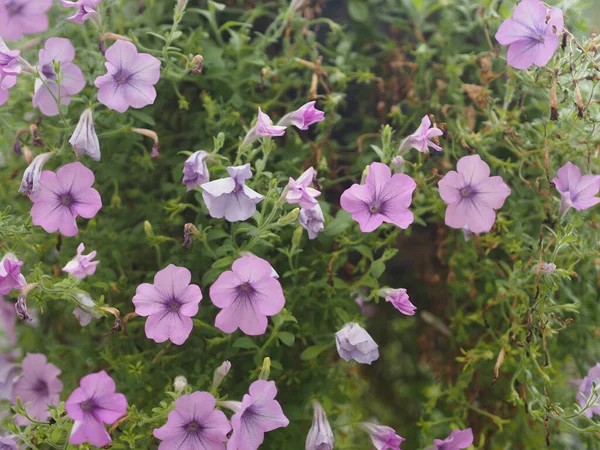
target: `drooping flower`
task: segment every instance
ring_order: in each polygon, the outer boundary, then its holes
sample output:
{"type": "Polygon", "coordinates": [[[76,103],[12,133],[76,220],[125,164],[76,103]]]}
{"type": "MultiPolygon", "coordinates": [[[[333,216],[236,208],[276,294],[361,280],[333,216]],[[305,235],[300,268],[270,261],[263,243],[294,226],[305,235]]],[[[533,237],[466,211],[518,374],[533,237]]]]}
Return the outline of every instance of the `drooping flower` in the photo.
{"type": "Polygon", "coordinates": [[[20,289],[27,283],[24,277],[21,273],[21,267],[24,263],[16,258],[15,254],[7,253],[0,262],[0,295],[7,295],[14,289],[20,289]]]}
{"type": "Polygon", "coordinates": [[[232,366],[230,361],[225,361],[215,370],[213,378],[212,388],[216,390],[221,384],[226,375],[228,374],[232,366]]]}
{"type": "Polygon", "coordinates": [[[252,383],[249,388],[249,394],[244,395],[239,411],[232,416],[231,421],[233,432],[228,442],[227,450],[256,450],[263,442],[265,433],[279,428],[288,426],[289,421],[284,414],[280,405],[275,399],[277,392],[275,381],[257,380],[252,383]]]}
{"type": "Polygon", "coordinates": [[[507,61],[509,65],[517,69],[526,69],[534,64],[541,67],[547,64],[559,47],[559,35],[563,32],[564,24],[563,12],[559,8],[547,7],[541,0],[522,0],[515,9],[512,18],[507,19],[503,22],[495,36],[497,41],[502,45],[509,45],[507,56],[507,61]]]}
{"type": "Polygon", "coordinates": [[[39,50],[39,64],[37,68],[40,78],[35,80],[33,106],[38,107],[45,116],[54,116],[59,114],[58,100],[63,105],[69,105],[71,101],[71,96],[75,95],[82,91],[86,84],[84,76],[81,70],[73,61],[75,57],[75,49],[69,39],[53,37],[47,40],[44,49],[39,50]],[[59,73],[55,69],[55,65],[59,67],[59,73]]]}
{"type": "Polygon", "coordinates": [[[405,230],[414,221],[414,216],[408,209],[412,200],[412,194],[416,187],[415,181],[409,176],[405,174],[398,174],[392,175],[389,167],[381,163],[374,162],[369,167],[365,185],[354,184],[341,195],[341,205],[344,210],[352,214],[353,219],[359,223],[362,232],[370,232],[376,229],[384,222],[393,223],[405,230]]]}
{"type": "Polygon", "coordinates": [[[19,40],[25,35],[39,33],[47,30],[49,24],[46,12],[52,7],[52,0],[0,0],[0,37],[9,40],[19,40]]]}
{"type": "Polygon", "coordinates": [[[138,286],[133,301],[137,315],[148,317],[145,326],[146,336],[158,343],[168,340],[177,345],[181,345],[188,339],[193,327],[192,318],[198,313],[199,304],[203,297],[200,287],[194,284],[190,284],[191,274],[187,268],[169,264],[166,268],[156,273],[153,284],[144,283],[138,286]]]}
{"type": "Polygon", "coordinates": [[[405,439],[396,434],[396,431],[390,427],[368,422],[362,422],[357,425],[363,430],[368,433],[374,446],[378,450],[401,450],[400,447],[402,443],[405,439]]]}
{"type": "Polygon", "coordinates": [[[420,152],[424,153],[428,153],[430,147],[437,151],[443,151],[442,147],[441,147],[431,140],[434,137],[442,136],[443,132],[439,129],[435,127],[432,128],[432,124],[430,119],[427,115],[422,118],[421,123],[417,130],[404,141],[401,146],[399,151],[402,152],[409,148],[414,148],[420,152]]]}
{"type": "Polygon", "coordinates": [[[278,313],[283,309],[285,302],[283,291],[278,280],[272,276],[272,267],[267,261],[255,256],[246,256],[237,259],[232,266],[232,270],[223,272],[210,288],[210,298],[214,305],[222,309],[216,317],[214,326],[227,333],[232,333],[239,328],[247,335],[261,335],[265,333],[268,324],[267,316],[272,316],[278,313]]]}
{"type": "MultiPolygon", "coordinates": [[[[48,363],[46,356],[42,354],[33,353],[29,353],[23,360],[21,365],[23,374],[14,385],[12,403],[16,404],[17,397],[19,397],[30,417],[40,421],[46,421],[50,415],[48,408],[50,406],[58,406],[60,399],[59,395],[63,388],[63,384],[58,378],[62,371],[53,364],[48,363]]],[[[23,417],[17,418],[17,423],[21,425],[28,424],[29,421],[23,417]]]]}
{"type": "Polygon", "coordinates": [[[77,7],[77,12],[66,20],[72,21],[79,24],[83,24],[87,19],[94,18],[96,17],[98,13],[97,9],[98,5],[102,0],[77,0],[75,1],[61,0],[62,7],[77,7]]]}
{"type": "Polygon", "coordinates": [[[26,195],[30,196],[36,193],[39,189],[39,182],[44,165],[54,154],[54,152],[46,152],[36,156],[24,172],[20,187],[18,191],[26,195]]]}
{"type": "MultiPolygon", "coordinates": [[[[590,369],[587,374],[580,383],[578,388],[577,399],[582,409],[585,408],[590,402],[591,397],[600,395],[600,363],[598,363],[590,369]],[[596,387],[594,390],[594,383],[596,387]]],[[[600,398],[597,398],[596,401],[591,403],[584,413],[588,418],[592,418],[595,415],[600,415],[600,398]]]]}
{"type": "Polygon", "coordinates": [[[203,191],[202,195],[210,214],[214,218],[224,218],[230,222],[241,221],[246,220],[252,216],[256,210],[256,206],[264,197],[244,184],[252,175],[250,164],[227,168],[230,177],[217,180],[201,184],[203,191]]]}
{"type": "Polygon", "coordinates": [[[316,189],[309,187],[316,175],[316,171],[313,167],[309,167],[296,181],[290,176],[285,199],[290,204],[299,204],[301,208],[309,209],[319,204],[315,198],[321,195],[321,192],[316,189]]]}
{"type": "Polygon", "coordinates": [[[324,231],[324,216],[320,205],[317,203],[316,205],[308,209],[301,209],[299,216],[299,221],[300,225],[308,231],[308,235],[311,240],[316,238],[318,234],[324,231]]]}
{"type": "Polygon", "coordinates": [[[454,430],[447,438],[443,440],[437,439],[434,440],[435,450],[462,450],[467,448],[473,444],[473,433],[471,428],[464,430],[454,430]]]}
{"type": "Polygon", "coordinates": [[[81,304],[74,309],[73,314],[78,320],[81,326],[84,327],[90,324],[92,319],[102,317],[99,313],[95,312],[96,305],[88,294],[78,293],[76,295],[79,300],[81,304]]]}
{"type": "Polygon", "coordinates": [[[511,191],[500,176],[490,176],[490,167],[483,161],[479,155],[469,155],[461,158],[458,162],[456,171],[450,171],[438,183],[440,196],[448,205],[445,217],[445,224],[453,228],[459,229],[465,226],[473,233],[489,232],[495,221],[496,215],[494,210],[501,208],[511,191]]]}
{"type": "Polygon", "coordinates": [[[16,77],[21,73],[20,52],[19,50],[10,50],[1,37],[0,38],[0,82],[6,77],[16,77]]]}
{"type": "Polygon", "coordinates": [[[18,450],[17,444],[16,443],[13,439],[6,437],[0,437],[0,450],[18,450]]]}
{"type": "Polygon", "coordinates": [[[99,261],[92,261],[96,256],[97,252],[93,251],[87,255],[83,255],[85,248],[84,244],[80,243],[77,249],[77,255],[65,265],[62,270],[77,278],[82,279],[94,274],[99,263],[99,261]]]}
{"type": "Polygon", "coordinates": [[[68,416],[75,421],[70,435],[69,442],[75,445],[79,445],[87,441],[98,447],[103,447],[111,442],[111,438],[103,424],[112,424],[127,413],[127,400],[123,394],[115,393],[116,388],[114,380],[104,371],[95,373],[89,374],[82,378],[79,387],[75,389],[67,400],[65,406],[68,416]]]}
{"type": "Polygon", "coordinates": [[[16,326],[17,318],[15,308],[13,303],[5,300],[5,299],[0,297],[0,338],[2,333],[8,340],[8,342],[14,346],[17,342],[16,330],[16,326]]]}
{"type": "Polygon", "coordinates": [[[256,124],[248,132],[242,144],[242,147],[246,146],[258,139],[269,136],[281,136],[285,134],[286,126],[273,125],[269,116],[262,111],[260,107],[258,109],[258,114],[256,124]]]}
{"type": "Polygon", "coordinates": [[[81,115],[73,134],[69,140],[69,142],[72,146],[75,153],[79,156],[87,155],[98,162],[101,158],[101,155],[99,141],[95,129],[93,118],[93,112],[91,108],[87,108],[81,115]]]}
{"type": "Polygon", "coordinates": [[[557,171],[557,176],[552,180],[561,195],[560,215],[562,216],[572,207],[578,210],[585,210],[600,203],[600,197],[596,197],[600,189],[600,175],[581,175],[581,171],[579,167],[569,162],[568,162],[557,171]]]}
{"type": "Polygon", "coordinates": [[[74,162],[61,167],[56,173],[46,170],[42,172],[39,182],[40,190],[31,197],[34,204],[30,212],[33,224],[42,226],[47,233],[58,231],[65,236],[75,236],[78,232],[76,217],[80,216],[89,219],[94,217],[102,206],[100,195],[92,186],[95,180],[93,172],[78,162],[74,162]]]}
{"type": "Polygon", "coordinates": [[[400,312],[405,315],[411,316],[415,314],[416,307],[411,303],[408,295],[406,289],[382,289],[381,292],[387,302],[390,302],[400,312]]]}
{"type": "Polygon", "coordinates": [[[105,52],[107,73],[95,79],[95,84],[98,89],[98,100],[107,107],[121,113],[125,112],[130,107],[138,109],[154,103],[156,96],[154,85],[160,80],[160,60],[149,54],[138,52],[134,44],[123,40],[118,40],[105,52]]]}
{"type": "Polygon", "coordinates": [[[370,364],[379,358],[378,346],[369,333],[356,323],[352,322],[344,325],[342,329],[335,334],[336,342],[336,346],[340,357],[347,361],[353,359],[362,364],[370,364]]]}
{"type": "Polygon", "coordinates": [[[159,428],[154,429],[153,436],[162,441],[158,450],[169,450],[173,449],[186,450],[225,450],[227,438],[227,434],[232,430],[227,418],[223,412],[215,409],[217,400],[208,392],[195,392],[180,397],[175,402],[175,409],[169,413],[166,424],[159,428]]]}
{"type": "Polygon", "coordinates": [[[277,126],[285,126],[285,127],[293,125],[301,130],[307,130],[312,124],[325,120],[325,113],[315,108],[315,101],[312,101],[305,104],[298,109],[285,115],[277,124],[277,126]]]}
{"type": "Polygon", "coordinates": [[[320,403],[315,400],[313,402],[313,421],[306,440],[305,447],[306,450],[333,450],[334,446],[334,437],[333,432],[329,423],[325,412],[320,403]]]}
{"type": "Polygon", "coordinates": [[[210,154],[202,149],[193,153],[184,163],[183,176],[183,182],[186,186],[187,191],[191,191],[194,187],[199,186],[210,181],[210,176],[206,162],[206,159],[210,154]]]}

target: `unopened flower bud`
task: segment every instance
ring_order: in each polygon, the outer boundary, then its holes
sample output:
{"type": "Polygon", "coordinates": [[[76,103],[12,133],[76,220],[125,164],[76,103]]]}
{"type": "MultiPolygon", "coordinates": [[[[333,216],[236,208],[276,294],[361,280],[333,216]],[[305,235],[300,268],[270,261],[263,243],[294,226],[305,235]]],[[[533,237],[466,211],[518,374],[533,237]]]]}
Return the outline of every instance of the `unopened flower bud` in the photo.
{"type": "Polygon", "coordinates": [[[303,228],[302,226],[298,226],[294,232],[293,235],[292,240],[292,244],[294,248],[298,247],[300,245],[303,233],[303,228]]]}
{"type": "Polygon", "coordinates": [[[186,377],[182,376],[177,376],[174,381],[173,385],[176,392],[180,393],[184,391],[186,388],[188,383],[186,377]]]}
{"type": "Polygon", "coordinates": [[[146,220],[145,222],[144,220],[144,231],[147,237],[151,238],[154,237],[154,234],[152,226],[150,222],[146,220]]]}
{"type": "Polygon", "coordinates": [[[75,153],[79,156],[87,155],[98,162],[101,157],[100,147],[98,137],[95,130],[93,119],[92,108],[87,108],[81,115],[78,123],[72,136],[69,141],[72,146],[75,153]]]}
{"type": "Polygon", "coordinates": [[[281,225],[286,225],[291,223],[295,221],[298,217],[300,213],[300,208],[295,208],[295,209],[291,211],[283,217],[282,218],[278,220],[278,224],[281,225]]]}
{"type": "Polygon", "coordinates": [[[20,138],[16,138],[13,144],[13,151],[18,157],[22,156],[22,150],[21,143],[19,139],[20,138]]]}
{"type": "Polygon", "coordinates": [[[214,390],[218,389],[224,378],[228,373],[231,368],[231,363],[228,361],[224,361],[219,368],[216,369],[214,373],[213,380],[213,384],[212,386],[214,390]]]}
{"type": "Polygon", "coordinates": [[[313,414],[313,422],[307,437],[305,447],[306,450],[333,450],[334,446],[334,437],[333,432],[329,423],[325,412],[321,405],[315,400],[313,403],[314,416],[313,414]]]}
{"type": "Polygon", "coordinates": [[[242,405],[242,403],[237,401],[219,401],[218,404],[222,407],[230,410],[234,412],[234,413],[238,413],[241,409],[242,405]]]}
{"type": "Polygon", "coordinates": [[[203,56],[199,54],[198,54],[193,57],[193,58],[190,63],[191,68],[190,71],[191,74],[196,75],[202,73],[203,69],[203,56]]]}
{"type": "Polygon", "coordinates": [[[405,161],[403,157],[399,155],[395,157],[394,157],[391,162],[394,173],[398,173],[402,171],[405,161]]]}
{"type": "Polygon", "coordinates": [[[554,273],[557,267],[554,263],[543,263],[541,268],[541,272],[548,275],[554,273]]]}
{"type": "Polygon", "coordinates": [[[259,376],[259,380],[267,380],[269,379],[271,366],[271,361],[269,357],[265,357],[263,361],[263,363],[259,376]]]}
{"type": "Polygon", "coordinates": [[[35,157],[24,173],[19,190],[22,193],[26,195],[33,195],[39,190],[39,182],[44,164],[55,154],[52,152],[46,152],[35,157]]]}

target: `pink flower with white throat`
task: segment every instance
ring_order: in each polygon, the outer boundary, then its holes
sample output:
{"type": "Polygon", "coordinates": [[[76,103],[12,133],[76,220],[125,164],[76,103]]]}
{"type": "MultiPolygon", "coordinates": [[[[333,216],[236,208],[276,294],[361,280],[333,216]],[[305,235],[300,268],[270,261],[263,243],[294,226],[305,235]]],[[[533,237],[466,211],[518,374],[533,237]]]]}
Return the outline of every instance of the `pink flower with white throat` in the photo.
{"type": "Polygon", "coordinates": [[[277,126],[284,126],[286,127],[292,125],[301,130],[307,130],[312,124],[325,120],[325,113],[315,108],[316,101],[313,101],[305,104],[297,110],[287,114],[277,123],[277,126]]]}
{"type": "Polygon", "coordinates": [[[298,204],[303,208],[310,209],[318,204],[316,197],[320,196],[321,192],[316,189],[310,187],[316,175],[316,170],[312,167],[310,167],[296,180],[290,177],[285,198],[288,203],[293,204],[298,204]]]}
{"type": "Polygon", "coordinates": [[[68,262],[62,270],[77,278],[82,279],[95,273],[99,261],[92,261],[95,257],[97,253],[95,250],[86,255],[82,255],[85,249],[84,243],[80,243],[77,249],[77,255],[72,260],[68,262]]]}
{"type": "Polygon", "coordinates": [[[585,210],[600,203],[600,197],[596,197],[600,189],[600,175],[582,175],[580,167],[568,162],[557,171],[557,175],[552,181],[561,195],[560,215],[563,216],[572,207],[577,210],[585,210]]]}
{"type": "Polygon", "coordinates": [[[98,5],[102,0],[77,0],[75,1],[61,0],[62,7],[73,8],[78,8],[75,14],[66,20],[72,21],[79,24],[83,24],[86,20],[90,19],[94,19],[98,13],[97,9],[98,5]]]}

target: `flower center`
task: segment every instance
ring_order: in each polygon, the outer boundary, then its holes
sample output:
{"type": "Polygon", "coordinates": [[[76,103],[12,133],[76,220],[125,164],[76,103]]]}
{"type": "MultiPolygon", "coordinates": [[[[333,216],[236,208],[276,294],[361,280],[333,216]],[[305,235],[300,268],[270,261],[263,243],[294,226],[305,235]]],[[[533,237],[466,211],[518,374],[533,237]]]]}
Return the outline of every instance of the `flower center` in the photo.
{"type": "Polygon", "coordinates": [[[473,193],[473,192],[470,188],[466,187],[467,188],[462,188],[460,191],[461,196],[465,198],[471,197],[473,193]]]}
{"type": "Polygon", "coordinates": [[[69,206],[73,204],[73,199],[71,195],[69,194],[64,194],[66,195],[61,195],[60,200],[62,205],[67,206],[69,206]]]}
{"type": "Polygon", "coordinates": [[[37,384],[34,387],[34,391],[39,394],[47,396],[49,392],[47,383],[43,380],[38,380],[37,384]]]}
{"type": "Polygon", "coordinates": [[[130,78],[130,74],[125,71],[121,69],[116,73],[113,77],[115,81],[118,85],[122,85],[128,82],[129,78],[130,78]]]}
{"type": "Polygon", "coordinates": [[[94,405],[92,401],[90,400],[86,400],[82,402],[81,402],[80,406],[83,411],[88,412],[92,411],[94,409],[94,405]]]}
{"type": "Polygon", "coordinates": [[[253,289],[249,282],[244,282],[241,286],[240,284],[240,289],[245,292],[249,292],[253,291],[253,289]]]}
{"type": "Polygon", "coordinates": [[[6,4],[6,8],[9,16],[17,15],[21,13],[24,8],[25,5],[16,3],[14,1],[10,1],[6,4]]]}
{"type": "Polygon", "coordinates": [[[376,214],[380,212],[381,210],[381,206],[376,204],[372,204],[369,209],[372,214],[376,214]]]}
{"type": "Polygon", "coordinates": [[[177,312],[180,310],[181,306],[181,302],[176,298],[170,298],[167,303],[168,304],[168,308],[173,312],[177,312]]]}
{"type": "Polygon", "coordinates": [[[41,71],[42,75],[43,75],[48,79],[55,79],[56,77],[52,63],[50,63],[42,66],[41,71]]]}
{"type": "Polygon", "coordinates": [[[191,433],[198,433],[202,428],[200,424],[196,422],[192,422],[187,425],[187,431],[191,433]]]}

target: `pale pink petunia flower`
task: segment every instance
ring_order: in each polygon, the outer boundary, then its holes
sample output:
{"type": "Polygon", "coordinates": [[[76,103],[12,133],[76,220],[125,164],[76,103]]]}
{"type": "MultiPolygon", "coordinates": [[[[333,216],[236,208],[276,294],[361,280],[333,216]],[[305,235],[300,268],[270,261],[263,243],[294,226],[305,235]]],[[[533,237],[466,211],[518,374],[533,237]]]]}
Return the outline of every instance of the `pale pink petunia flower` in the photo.
{"type": "Polygon", "coordinates": [[[162,441],[157,450],[226,450],[227,435],[231,430],[231,425],[223,412],[216,409],[216,401],[213,395],[207,392],[195,392],[180,397],[175,402],[175,409],[169,413],[167,423],[161,427],[154,429],[153,436],[162,441]]]}
{"type": "Polygon", "coordinates": [[[384,297],[386,301],[391,303],[398,311],[405,315],[411,316],[415,314],[416,306],[411,303],[408,295],[406,289],[384,289],[383,291],[384,297]]]}
{"type": "Polygon", "coordinates": [[[283,136],[287,127],[283,126],[273,125],[269,116],[265,113],[264,113],[259,106],[256,124],[248,132],[242,144],[242,147],[247,145],[263,137],[274,136],[283,136]]]}
{"type": "Polygon", "coordinates": [[[400,153],[409,148],[414,148],[423,153],[428,153],[430,147],[437,151],[443,151],[442,147],[441,147],[431,140],[434,137],[438,137],[443,135],[443,133],[440,129],[433,127],[430,119],[427,115],[422,118],[421,124],[418,129],[403,142],[400,148],[400,153]]]}
{"type": "Polygon", "coordinates": [[[74,1],[62,0],[61,1],[62,6],[70,8],[73,7],[78,8],[75,14],[66,20],[72,21],[79,24],[83,24],[87,19],[92,19],[96,18],[98,13],[97,9],[98,5],[102,0],[78,0],[74,1]]]}
{"type": "Polygon", "coordinates": [[[39,33],[47,30],[49,25],[47,11],[52,7],[53,0],[0,0],[0,37],[9,40],[19,40],[25,35],[39,33]]]}
{"type": "Polygon", "coordinates": [[[589,408],[586,409],[584,413],[588,418],[592,418],[595,415],[600,415],[600,399],[597,397],[595,402],[589,402],[592,396],[598,396],[600,393],[600,363],[598,363],[590,369],[585,377],[580,382],[578,387],[577,398],[581,408],[585,408],[590,403],[589,408]],[[594,383],[596,387],[594,390],[594,383]]]}
{"type": "Polygon", "coordinates": [[[561,195],[560,215],[562,216],[572,207],[577,210],[585,210],[600,203],[600,197],[596,196],[600,190],[600,175],[581,175],[581,171],[579,167],[569,162],[568,162],[557,171],[557,176],[552,180],[561,195]]]}
{"type": "MultiPolygon", "coordinates": [[[[46,356],[42,354],[30,353],[23,360],[21,366],[23,371],[22,375],[14,385],[12,396],[12,405],[16,404],[17,397],[19,397],[30,417],[36,420],[45,421],[50,417],[48,406],[58,406],[60,399],[59,395],[63,388],[63,384],[58,378],[62,371],[53,364],[48,363],[46,356]]],[[[25,417],[17,417],[17,423],[22,426],[30,423],[25,417]]]]}
{"type": "Polygon", "coordinates": [[[5,300],[4,298],[0,297],[0,337],[2,337],[2,334],[7,338],[9,343],[13,345],[13,346],[17,344],[16,326],[17,317],[14,305],[14,303],[5,300]]]}
{"type": "Polygon", "coordinates": [[[112,424],[127,413],[127,400],[123,394],[115,393],[116,387],[114,380],[104,371],[87,375],[81,379],[80,386],[74,390],[65,403],[67,415],[75,421],[70,435],[69,442],[74,445],[80,445],[87,441],[98,448],[109,444],[112,440],[103,424],[112,424]]]}
{"type": "Polygon", "coordinates": [[[309,239],[311,240],[316,238],[319,234],[325,230],[324,221],[324,217],[323,212],[320,205],[318,203],[312,207],[307,209],[305,208],[301,209],[299,216],[299,222],[301,226],[307,230],[309,239]]]}
{"type": "Polygon", "coordinates": [[[401,450],[400,447],[405,438],[400,437],[393,428],[369,422],[362,422],[358,424],[359,428],[368,433],[376,450],[401,450]]]}
{"type": "Polygon", "coordinates": [[[224,218],[230,222],[241,221],[246,220],[252,216],[256,210],[256,205],[265,197],[250,188],[244,183],[253,176],[249,164],[241,166],[229,167],[227,169],[230,177],[212,181],[201,185],[203,198],[212,218],[224,218]]]}
{"type": "Polygon", "coordinates": [[[138,286],[133,301],[137,315],[148,317],[145,326],[145,332],[147,337],[159,343],[169,340],[174,344],[181,345],[187,340],[193,328],[192,318],[198,313],[199,304],[203,297],[200,287],[194,284],[190,284],[191,274],[187,268],[169,264],[166,268],[156,273],[153,284],[144,283],[138,286]]]}
{"type": "Polygon", "coordinates": [[[359,363],[364,364],[370,364],[379,358],[378,344],[373,339],[367,331],[355,322],[351,322],[344,325],[339,331],[335,333],[336,347],[341,358],[348,362],[353,359],[359,363]]]}
{"type": "Polygon", "coordinates": [[[496,217],[495,210],[501,208],[511,191],[500,176],[490,176],[490,167],[483,161],[479,155],[469,155],[461,158],[457,164],[457,171],[450,171],[438,183],[440,196],[448,205],[445,217],[445,224],[453,228],[460,229],[466,226],[473,233],[490,232],[496,217]]]}
{"type": "Polygon", "coordinates": [[[232,266],[232,270],[223,272],[210,288],[210,298],[214,305],[222,309],[216,317],[215,326],[226,333],[232,333],[239,328],[247,335],[261,335],[265,333],[268,324],[267,316],[272,316],[278,313],[283,309],[285,302],[283,291],[280,282],[272,276],[273,268],[267,261],[255,256],[246,256],[237,259],[232,266]]]}
{"type": "Polygon", "coordinates": [[[133,43],[118,39],[105,53],[107,61],[105,65],[108,73],[95,79],[95,84],[98,89],[98,101],[109,108],[122,113],[130,107],[139,109],[154,103],[156,96],[154,85],[160,80],[160,60],[149,54],[139,53],[133,43]]]}
{"type": "Polygon", "coordinates": [[[375,230],[383,223],[393,223],[401,228],[406,229],[415,220],[412,212],[408,210],[412,200],[412,194],[416,187],[416,183],[410,176],[403,174],[391,174],[390,168],[384,164],[375,162],[368,167],[368,174],[366,178],[366,183],[362,185],[354,184],[341,195],[341,207],[351,215],[359,224],[362,232],[370,232],[375,230]]]}
{"type": "Polygon", "coordinates": [[[264,440],[264,434],[275,429],[288,426],[289,422],[280,405],[275,399],[278,392],[274,381],[258,380],[252,383],[249,388],[249,393],[244,396],[238,411],[231,417],[231,423],[233,430],[227,445],[227,450],[257,450],[264,440]]]}
{"type": "Polygon", "coordinates": [[[316,171],[313,167],[309,167],[296,181],[291,176],[289,179],[285,199],[290,204],[299,204],[301,208],[310,209],[318,204],[316,197],[320,196],[321,192],[316,189],[310,187],[316,175],[316,171]]]}
{"type": "Polygon", "coordinates": [[[37,68],[41,78],[36,78],[34,90],[33,106],[38,107],[45,116],[54,116],[59,114],[58,100],[63,105],[69,105],[71,101],[71,96],[76,95],[84,89],[86,82],[81,69],[73,61],[75,57],[75,49],[69,39],[53,37],[47,40],[44,49],[39,50],[39,64],[37,68]],[[55,63],[60,67],[60,73],[56,72],[54,67],[55,63]]]}
{"type": "Polygon", "coordinates": [[[82,255],[85,249],[84,243],[80,243],[77,249],[77,255],[65,265],[62,270],[77,278],[82,279],[95,273],[99,261],[92,261],[95,257],[97,253],[95,250],[86,255],[82,255]]]}
{"type": "Polygon", "coordinates": [[[563,13],[560,9],[546,6],[541,0],[522,0],[516,7],[512,17],[504,21],[495,36],[497,41],[503,45],[509,45],[507,56],[507,63],[517,69],[526,69],[535,64],[541,67],[547,64],[559,47],[559,36],[564,30],[564,20],[563,13]]]}
{"type": "Polygon", "coordinates": [[[315,108],[316,101],[311,101],[294,111],[285,115],[277,124],[277,126],[288,126],[293,125],[301,130],[307,130],[312,124],[325,120],[325,113],[315,108]]]}
{"type": "Polygon", "coordinates": [[[184,162],[183,177],[182,183],[186,185],[186,190],[189,191],[193,189],[197,186],[199,186],[210,181],[210,176],[206,162],[206,160],[210,155],[209,153],[203,150],[197,150],[184,162]]]}
{"type": "Polygon", "coordinates": [[[40,190],[31,197],[34,204],[30,212],[33,224],[42,226],[47,233],[58,231],[65,236],[75,236],[78,232],[76,217],[81,216],[87,219],[93,218],[102,206],[100,195],[92,186],[95,178],[93,172],[78,162],[63,165],[56,173],[49,171],[43,171],[39,180],[40,190]]]}
{"type": "Polygon", "coordinates": [[[454,430],[447,438],[443,440],[437,439],[434,440],[435,450],[462,450],[467,448],[473,444],[473,433],[471,428],[464,430],[454,430]]]}
{"type": "Polygon", "coordinates": [[[7,253],[0,262],[0,295],[8,295],[14,288],[19,290],[27,283],[24,277],[21,273],[21,267],[23,264],[13,253],[7,253]]]}

